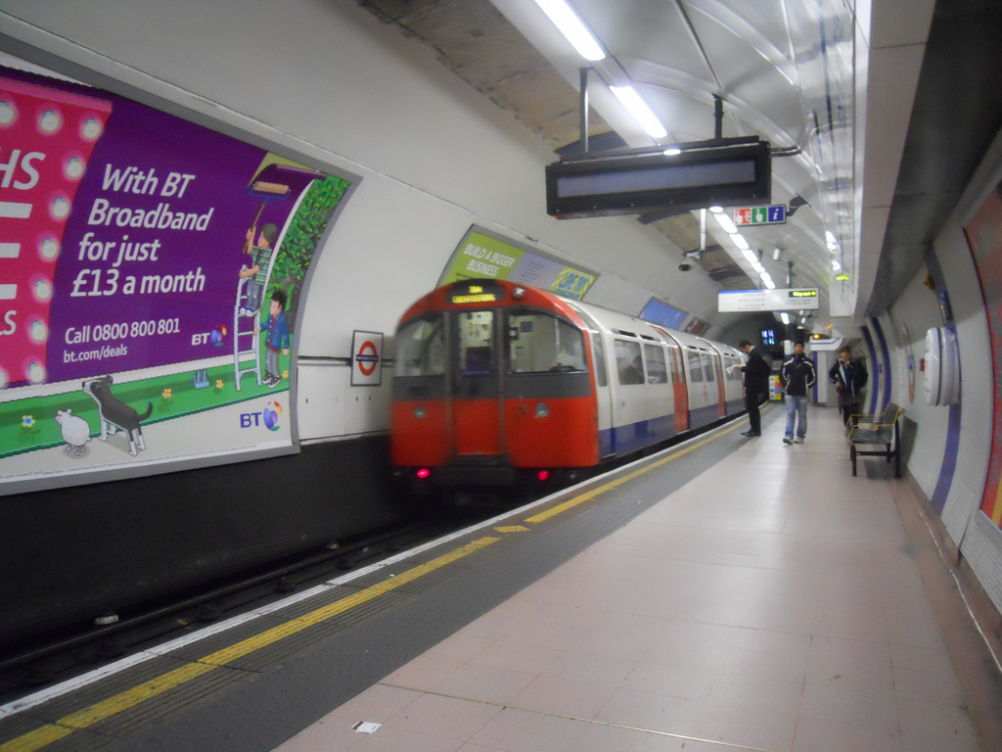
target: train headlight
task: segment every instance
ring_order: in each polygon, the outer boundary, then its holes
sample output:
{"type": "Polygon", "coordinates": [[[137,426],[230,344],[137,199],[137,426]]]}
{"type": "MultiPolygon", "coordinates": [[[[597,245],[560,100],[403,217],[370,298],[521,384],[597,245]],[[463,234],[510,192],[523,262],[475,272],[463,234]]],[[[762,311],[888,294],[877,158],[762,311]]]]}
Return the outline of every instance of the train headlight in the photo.
{"type": "Polygon", "coordinates": [[[546,418],[549,414],[549,409],[546,403],[540,402],[535,407],[535,414],[537,418],[546,418]]]}
{"type": "Polygon", "coordinates": [[[526,291],[524,287],[518,286],[513,289],[512,297],[515,299],[521,299],[525,295],[526,291]]]}
{"type": "Polygon", "coordinates": [[[426,415],[426,412],[424,408],[419,406],[414,409],[414,414],[415,418],[420,419],[424,419],[426,415]]]}

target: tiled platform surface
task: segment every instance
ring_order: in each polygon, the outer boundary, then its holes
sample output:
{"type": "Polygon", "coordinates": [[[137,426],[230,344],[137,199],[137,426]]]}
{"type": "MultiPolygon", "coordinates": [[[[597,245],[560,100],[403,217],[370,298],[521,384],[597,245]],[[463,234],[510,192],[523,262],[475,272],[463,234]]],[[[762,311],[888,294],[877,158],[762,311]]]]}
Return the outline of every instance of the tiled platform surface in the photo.
{"type": "MultiPolygon", "coordinates": [[[[955,668],[956,645],[949,652],[923,583],[920,564],[893,497],[904,481],[852,476],[836,410],[811,409],[808,439],[803,445],[782,445],[783,419],[772,420],[765,433],[617,531],[338,708],[278,748],[283,752],[406,750],[410,752],[536,752],[633,750],[849,752],[972,752],[997,748],[998,740],[980,738],[955,668]],[[359,721],[381,724],[372,734],[354,730],[359,721]]],[[[985,672],[996,667],[980,660],[985,672]]]]}

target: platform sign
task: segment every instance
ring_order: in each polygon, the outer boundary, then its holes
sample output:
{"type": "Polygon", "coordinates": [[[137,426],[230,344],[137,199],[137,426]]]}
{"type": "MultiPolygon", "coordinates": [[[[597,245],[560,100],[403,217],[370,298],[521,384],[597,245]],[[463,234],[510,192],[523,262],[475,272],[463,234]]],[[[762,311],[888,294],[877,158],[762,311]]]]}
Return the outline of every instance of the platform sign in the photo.
{"type": "Polygon", "coordinates": [[[724,291],[718,292],[718,312],[794,311],[805,310],[815,310],[819,308],[818,291],[816,287],[805,289],[787,289],[724,291]]]}
{"type": "Polygon", "coordinates": [[[351,386],[381,386],[381,357],[383,341],[383,334],[379,332],[372,332],[355,330],[353,334],[352,357],[352,367],[351,386]]]}
{"type": "Polygon", "coordinates": [[[777,224],[786,223],[787,205],[780,204],[757,207],[745,207],[733,209],[733,215],[734,225],[740,226],[777,224]]]}

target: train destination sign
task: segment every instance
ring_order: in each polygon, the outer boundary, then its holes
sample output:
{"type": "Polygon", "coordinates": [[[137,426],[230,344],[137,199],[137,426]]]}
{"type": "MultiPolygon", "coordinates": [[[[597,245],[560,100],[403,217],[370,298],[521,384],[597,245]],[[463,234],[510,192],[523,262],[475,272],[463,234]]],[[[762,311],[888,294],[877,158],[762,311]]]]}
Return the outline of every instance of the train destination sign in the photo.
{"type": "Polygon", "coordinates": [[[819,308],[818,288],[802,288],[800,289],[789,289],[722,291],[718,293],[718,312],[788,311],[793,310],[815,310],[819,308]]]}
{"type": "Polygon", "coordinates": [[[468,282],[457,284],[450,293],[449,302],[455,305],[496,302],[502,294],[502,288],[494,284],[480,280],[475,282],[468,282]]]}

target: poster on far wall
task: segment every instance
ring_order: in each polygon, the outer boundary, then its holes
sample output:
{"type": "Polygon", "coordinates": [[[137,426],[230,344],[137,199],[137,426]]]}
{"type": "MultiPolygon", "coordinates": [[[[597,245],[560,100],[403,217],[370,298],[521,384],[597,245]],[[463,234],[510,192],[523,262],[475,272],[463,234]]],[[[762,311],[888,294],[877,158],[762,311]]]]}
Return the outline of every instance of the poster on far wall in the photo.
{"type": "Polygon", "coordinates": [[[976,264],[984,298],[991,337],[995,392],[993,422],[993,436],[987,477],[981,509],[996,525],[1002,526],[1002,449],[999,445],[998,434],[1002,425],[1002,183],[999,183],[964,229],[976,264]]]}
{"type": "Polygon", "coordinates": [[[307,275],[321,237],[351,183],[103,90],[0,67],[0,494],[106,478],[108,471],[122,475],[145,474],[190,460],[219,462],[245,454],[293,450],[289,373],[307,275]]]}
{"type": "Polygon", "coordinates": [[[582,300],[599,275],[585,268],[568,266],[565,262],[541,251],[527,247],[472,225],[458,246],[439,280],[439,286],[466,279],[485,278],[506,280],[541,288],[572,299],[582,300]]]}

